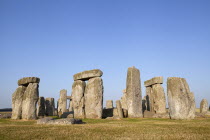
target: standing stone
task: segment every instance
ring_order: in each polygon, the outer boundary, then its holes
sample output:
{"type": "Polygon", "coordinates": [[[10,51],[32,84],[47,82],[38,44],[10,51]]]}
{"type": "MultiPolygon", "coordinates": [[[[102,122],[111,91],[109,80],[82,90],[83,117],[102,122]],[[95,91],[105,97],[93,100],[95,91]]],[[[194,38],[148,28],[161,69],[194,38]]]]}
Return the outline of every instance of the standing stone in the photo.
{"type": "Polygon", "coordinates": [[[171,119],[194,119],[195,115],[195,103],[194,94],[191,92],[190,91],[189,87],[185,79],[183,78],[173,77],[169,77],[167,81],[167,90],[168,98],[169,110],[171,119]]]}
{"type": "Polygon", "coordinates": [[[156,84],[152,86],[153,101],[153,105],[154,111],[156,114],[161,114],[166,113],[166,102],[164,90],[162,86],[160,85],[162,84],[156,84]]]}
{"type": "Polygon", "coordinates": [[[72,112],[73,110],[73,104],[72,100],[70,100],[69,105],[69,112],[72,112]]]}
{"type": "Polygon", "coordinates": [[[43,116],[41,117],[45,116],[45,98],[43,97],[39,97],[38,103],[36,104],[38,104],[37,111],[37,116],[43,116]]]}
{"type": "Polygon", "coordinates": [[[144,113],[147,109],[147,105],[146,96],[145,96],[142,101],[142,112],[144,113]]]}
{"type": "Polygon", "coordinates": [[[66,112],[67,106],[67,90],[64,89],[60,91],[60,97],[58,103],[58,112],[62,111],[61,112],[63,113],[66,112]]]}
{"type": "Polygon", "coordinates": [[[78,80],[74,82],[72,86],[72,102],[74,114],[74,118],[85,118],[84,105],[84,95],[86,83],[84,81],[78,80]]]}
{"type": "Polygon", "coordinates": [[[107,100],[106,103],[106,109],[112,109],[113,107],[113,100],[107,100]]]}
{"type": "Polygon", "coordinates": [[[205,99],[203,99],[200,104],[200,113],[202,113],[206,114],[208,111],[208,101],[205,99]]]}
{"type": "Polygon", "coordinates": [[[100,119],[102,118],[103,104],[103,82],[101,78],[99,77],[95,77],[97,78],[93,78],[89,79],[85,90],[85,114],[86,118],[95,118],[100,119]]]}
{"type": "Polygon", "coordinates": [[[149,111],[153,112],[154,111],[153,108],[153,100],[151,90],[152,92],[152,87],[146,87],[146,99],[147,107],[147,111],[149,111]]]}
{"type": "Polygon", "coordinates": [[[122,109],[120,100],[117,100],[116,102],[116,106],[118,114],[120,118],[123,118],[123,110],[122,109]]]}
{"type": "Polygon", "coordinates": [[[135,118],[142,117],[142,101],[141,88],[140,75],[140,71],[134,67],[130,67],[132,68],[128,68],[127,76],[126,89],[126,96],[128,111],[128,117],[131,118],[135,118]]]}
{"type": "Polygon", "coordinates": [[[45,101],[46,107],[46,116],[54,116],[55,114],[55,105],[54,98],[46,98],[46,103],[45,101]]]}
{"type": "Polygon", "coordinates": [[[26,89],[27,88],[23,86],[19,86],[13,94],[12,97],[12,117],[10,118],[15,119],[21,119],[22,107],[23,96],[26,89]]]}
{"type": "Polygon", "coordinates": [[[39,98],[39,91],[38,89],[39,87],[38,83],[30,83],[27,87],[23,97],[22,110],[22,119],[31,120],[37,119],[36,110],[36,105],[39,98]]]}
{"type": "Polygon", "coordinates": [[[127,105],[126,94],[126,89],[124,89],[123,92],[123,96],[121,98],[121,102],[122,108],[127,110],[128,109],[127,105]]]}

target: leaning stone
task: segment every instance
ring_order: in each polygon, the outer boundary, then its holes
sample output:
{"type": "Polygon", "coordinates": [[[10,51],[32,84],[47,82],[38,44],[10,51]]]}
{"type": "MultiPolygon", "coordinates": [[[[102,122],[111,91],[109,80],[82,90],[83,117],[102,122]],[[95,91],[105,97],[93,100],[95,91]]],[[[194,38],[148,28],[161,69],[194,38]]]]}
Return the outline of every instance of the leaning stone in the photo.
{"type": "Polygon", "coordinates": [[[94,70],[85,71],[78,73],[73,76],[74,77],[74,81],[79,80],[90,80],[88,79],[96,77],[100,77],[104,74],[103,73],[102,71],[98,69],[94,69],[94,70]]]}
{"type": "Polygon", "coordinates": [[[37,119],[36,110],[36,105],[39,98],[39,87],[38,83],[30,83],[26,89],[26,90],[23,97],[22,110],[22,119],[30,120],[34,120],[37,119]]]}
{"type": "Polygon", "coordinates": [[[84,81],[78,80],[74,82],[72,86],[72,105],[74,113],[74,118],[85,118],[84,105],[84,95],[86,83],[84,81]]]}
{"type": "Polygon", "coordinates": [[[106,103],[106,109],[112,109],[113,107],[113,100],[107,100],[106,103]]]}
{"type": "Polygon", "coordinates": [[[138,118],[143,116],[142,113],[142,101],[141,86],[140,75],[140,71],[134,67],[130,67],[132,68],[128,68],[127,76],[126,87],[126,96],[128,111],[128,117],[131,118],[138,118]]]}
{"type": "Polygon", "coordinates": [[[64,89],[60,91],[60,97],[58,103],[58,112],[61,111],[62,113],[66,111],[67,107],[67,90],[64,89]]]}
{"type": "Polygon", "coordinates": [[[163,82],[163,77],[155,77],[151,79],[144,82],[144,86],[146,87],[151,86],[155,84],[162,84],[163,82]]]}
{"type": "Polygon", "coordinates": [[[21,85],[28,85],[30,83],[39,83],[40,82],[40,78],[34,77],[25,77],[23,78],[19,80],[18,79],[18,83],[19,87],[21,85]]]}
{"type": "Polygon", "coordinates": [[[153,108],[155,113],[158,114],[162,114],[166,113],[166,102],[164,90],[162,86],[160,85],[162,84],[156,84],[152,86],[153,102],[153,108]]]}
{"type": "Polygon", "coordinates": [[[24,93],[26,89],[27,88],[23,86],[19,86],[13,94],[12,97],[12,117],[10,118],[15,119],[21,119],[22,108],[22,104],[24,93]]]}
{"type": "Polygon", "coordinates": [[[95,118],[100,119],[102,118],[103,104],[103,82],[101,78],[99,77],[95,77],[97,78],[92,78],[89,80],[88,81],[85,91],[85,114],[86,118],[95,118]]]}
{"type": "Polygon", "coordinates": [[[189,87],[185,79],[183,78],[173,77],[169,77],[167,81],[168,102],[169,106],[170,118],[173,119],[194,119],[195,117],[195,103],[194,94],[191,92],[190,91],[189,87]]]}
{"type": "Polygon", "coordinates": [[[122,118],[123,118],[123,110],[122,109],[120,100],[117,100],[116,102],[116,106],[118,113],[119,117],[122,118]]]}
{"type": "Polygon", "coordinates": [[[54,116],[55,115],[54,111],[55,113],[55,105],[54,98],[46,98],[46,103],[45,101],[46,105],[46,116],[54,116]]]}
{"type": "Polygon", "coordinates": [[[205,99],[203,99],[200,104],[200,113],[202,113],[206,114],[208,111],[208,101],[205,99]]]}
{"type": "Polygon", "coordinates": [[[38,117],[42,117],[45,116],[45,101],[44,97],[39,97],[38,103],[36,104],[38,104],[37,111],[37,115],[38,117]]]}

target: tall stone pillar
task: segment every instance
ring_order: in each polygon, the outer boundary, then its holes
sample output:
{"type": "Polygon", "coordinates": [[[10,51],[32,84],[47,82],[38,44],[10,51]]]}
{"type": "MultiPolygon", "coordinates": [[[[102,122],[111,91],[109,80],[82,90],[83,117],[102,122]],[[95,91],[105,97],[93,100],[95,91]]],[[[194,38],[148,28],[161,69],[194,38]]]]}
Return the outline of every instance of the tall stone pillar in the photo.
{"type": "Polygon", "coordinates": [[[167,81],[167,90],[168,98],[169,110],[171,119],[194,119],[195,115],[195,103],[194,94],[191,92],[190,91],[189,87],[185,79],[183,78],[173,77],[169,77],[167,81]]]}
{"type": "Polygon", "coordinates": [[[37,116],[40,117],[44,117],[45,115],[45,98],[43,97],[39,97],[37,109],[37,116]]]}
{"type": "Polygon", "coordinates": [[[31,120],[37,119],[36,110],[36,106],[39,96],[39,87],[38,83],[29,83],[29,85],[28,85],[23,97],[22,110],[22,119],[31,120]]]}
{"type": "Polygon", "coordinates": [[[132,68],[128,68],[127,76],[126,87],[126,96],[128,111],[128,117],[131,118],[138,118],[143,116],[142,113],[142,101],[141,86],[140,75],[140,71],[134,67],[130,67],[132,68]]]}
{"type": "Polygon", "coordinates": [[[78,80],[74,82],[72,86],[72,106],[74,113],[74,118],[85,118],[84,105],[84,95],[86,83],[84,81],[78,80]]]}
{"type": "Polygon", "coordinates": [[[46,116],[54,116],[55,114],[55,103],[54,98],[46,98],[46,116]]]}
{"type": "Polygon", "coordinates": [[[200,104],[200,113],[202,113],[206,114],[208,111],[208,106],[209,108],[208,103],[209,102],[205,99],[203,99],[200,104]]]}
{"type": "Polygon", "coordinates": [[[123,118],[123,111],[120,100],[117,100],[116,102],[116,106],[118,114],[120,118],[123,118]]]}
{"type": "Polygon", "coordinates": [[[93,78],[89,79],[85,90],[85,114],[86,118],[93,118],[100,119],[102,118],[103,104],[103,82],[101,78],[99,77],[95,77],[97,78],[93,78]]]}
{"type": "Polygon", "coordinates": [[[67,90],[64,89],[60,91],[60,97],[58,103],[58,112],[62,111],[61,112],[63,113],[66,112],[67,108],[67,90]]]}
{"type": "Polygon", "coordinates": [[[11,119],[21,119],[22,113],[22,104],[24,93],[26,89],[26,87],[24,86],[19,86],[13,94],[12,97],[12,115],[11,119]]]}

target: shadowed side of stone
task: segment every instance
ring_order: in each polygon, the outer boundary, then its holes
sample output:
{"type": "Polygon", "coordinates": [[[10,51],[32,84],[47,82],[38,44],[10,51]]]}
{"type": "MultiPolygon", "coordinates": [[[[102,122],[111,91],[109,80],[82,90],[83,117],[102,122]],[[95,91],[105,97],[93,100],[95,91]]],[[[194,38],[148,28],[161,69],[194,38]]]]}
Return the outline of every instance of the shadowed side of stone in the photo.
{"type": "Polygon", "coordinates": [[[98,69],[93,69],[95,70],[91,70],[78,73],[73,76],[74,80],[74,81],[79,80],[90,80],[88,79],[96,77],[100,77],[104,74],[103,73],[102,71],[98,69]]]}

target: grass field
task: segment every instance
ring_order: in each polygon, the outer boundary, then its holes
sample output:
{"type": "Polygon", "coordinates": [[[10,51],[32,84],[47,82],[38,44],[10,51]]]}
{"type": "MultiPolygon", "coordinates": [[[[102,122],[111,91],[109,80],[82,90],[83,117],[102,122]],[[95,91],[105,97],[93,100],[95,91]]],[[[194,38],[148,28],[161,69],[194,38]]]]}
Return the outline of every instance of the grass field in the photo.
{"type": "Polygon", "coordinates": [[[197,139],[195,140],[202,139],[210,139],[210,119],[200,118],[202,119],[189,120],[191,121],[183,120],[157,119],[134,119],[112,120],[98,120],[86,119],[82,120],[87,124],[69,125],[60,126],[50,125],[40,125],[36,124],[36,121],[16,121],[8,119],[0,119],[0,139],[86,139],[84,140],[91,139],[110,139],[108,140],[117,139],[175,139],[197,139]]]}

